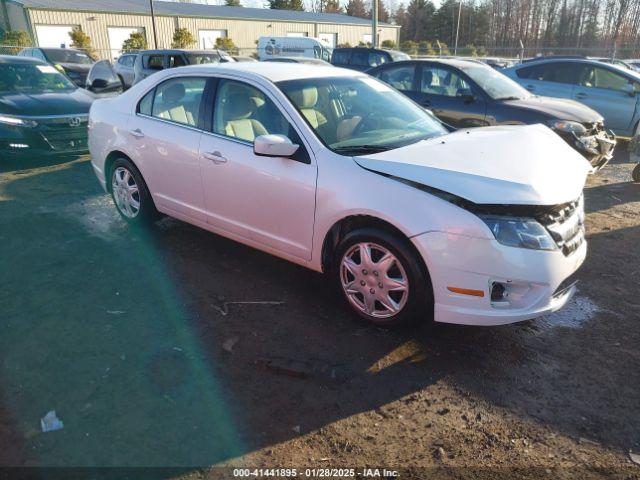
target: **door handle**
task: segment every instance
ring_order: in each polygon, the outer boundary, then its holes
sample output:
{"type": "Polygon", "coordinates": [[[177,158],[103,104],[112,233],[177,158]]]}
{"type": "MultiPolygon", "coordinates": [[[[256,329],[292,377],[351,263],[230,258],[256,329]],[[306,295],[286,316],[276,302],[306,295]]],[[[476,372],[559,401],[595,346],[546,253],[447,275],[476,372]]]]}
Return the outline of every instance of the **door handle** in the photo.
{"type": "Polygon", "coordinates": [[[580,92],[576,94],[576,98],[583,99],[588,97],[588,94],[583,92],[580,92]]]}
{"type": "Polygon", "coordinates": [[[139,129],[132,130],[129,132],[133,137],[138,138],[142,138],[144,137],[144,133],[138,128],[139,129]]]}
{"type": "Polygon", "coordinates": [[[213,152],[205,152],[203,153],[203,157],[209,160],[213,161],[213,163],[218,164],[225,163],[227,162],[227,158],[225,158],[219,151],[215,151],[213,152]]]}

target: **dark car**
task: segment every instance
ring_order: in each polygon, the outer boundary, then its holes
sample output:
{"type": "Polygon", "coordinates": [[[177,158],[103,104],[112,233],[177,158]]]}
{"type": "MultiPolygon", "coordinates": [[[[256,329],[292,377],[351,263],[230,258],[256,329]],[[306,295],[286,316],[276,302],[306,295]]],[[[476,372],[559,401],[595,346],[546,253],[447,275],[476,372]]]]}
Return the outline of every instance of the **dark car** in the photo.
{"type": "Polygon", "coordinates": [[[190,50],[169,49],[165,50],[148,50],[139,52],[134,63],[134,84],[154,73],[164,69],[190,65],[217,63],[232,62],[236,61],[226,52],[221,50],[190,50]]]}
{"type": "Polygon", "coordinates": [[[77,85],[81,87],[85,87],[86,77],[94,61],[89,55],[81,50],[62,48],[37,48],[24,48],[18,55],[37,59],[58,67],[63,69],[65,74],[77,85]]]}
{"type": "Polygon", "coordinates": [[[336,66],[361,71],[366,71],[372,68],[388,63],[406,60],[410,60],[410,56],[399,51],[383,49],[376,49],[364,47],[355,47],[351,48],[337,48],[332,51],[331,63],[336,66]]]}
{"type": "Polygon", "coordinates": [[[23,158],[40,157],[44,155],[81,154],[87,152],[87,129],[88,113],[95,96],[92,92],[79,88],[53,66],[39,60],[14,56],[0,56],[0,159],[16,157],[23,158]]]}
{"type": "Polygon", "coordinates": [[[424,107],[429,109],[443,122],[457,128],[495,125],[544,123],[587,158],[596,169],[604,166],[613,155],[616,136],[605,130],[602,116],[587,106],[572,100],[535,96],[503,74],[484,64],[462,60],[412,60],[382,66],[367,72],[397,89],[424,107]]]}

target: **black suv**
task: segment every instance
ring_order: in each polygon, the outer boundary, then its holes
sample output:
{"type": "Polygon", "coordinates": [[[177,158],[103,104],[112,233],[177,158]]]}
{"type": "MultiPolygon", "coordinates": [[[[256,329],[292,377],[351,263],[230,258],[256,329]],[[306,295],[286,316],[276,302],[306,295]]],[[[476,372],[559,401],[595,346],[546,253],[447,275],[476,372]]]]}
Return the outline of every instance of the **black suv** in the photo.
{"type": "Polygon", "coordinates": [[[77,85],[84,88],[87,75],[94,61],[89,55],[81,50],[62,48],[43,48],[32,47],[26,48],[19,52],[19,56],[35,58],[63,69],[65,74],[77,85]]]}
{"type": "Polygon", "coordinates": [[[404,60],[410,60],[410,56],[399,51],[383,49],[376,49],[364,47],[356,47],[352,48],[338,48],[334,49],[332,54],[331,63],[335,66],[361,71],[365,71],[384,64],[404,60]]]}

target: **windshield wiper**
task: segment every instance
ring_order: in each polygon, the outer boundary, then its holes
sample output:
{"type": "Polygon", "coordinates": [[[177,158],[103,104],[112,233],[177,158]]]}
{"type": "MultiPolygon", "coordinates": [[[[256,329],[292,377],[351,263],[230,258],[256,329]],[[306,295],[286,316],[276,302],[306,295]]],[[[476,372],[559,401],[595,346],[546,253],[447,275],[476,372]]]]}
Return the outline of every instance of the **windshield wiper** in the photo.
{"type": "Polygon", "coordinates": [[[347,146],[337,147],[333,149],[337,153],[353,153],[358,154],[377,153],[382,152],[388,150],[393,147],[386,145],[356,145],[352,146],[347,146]]]}

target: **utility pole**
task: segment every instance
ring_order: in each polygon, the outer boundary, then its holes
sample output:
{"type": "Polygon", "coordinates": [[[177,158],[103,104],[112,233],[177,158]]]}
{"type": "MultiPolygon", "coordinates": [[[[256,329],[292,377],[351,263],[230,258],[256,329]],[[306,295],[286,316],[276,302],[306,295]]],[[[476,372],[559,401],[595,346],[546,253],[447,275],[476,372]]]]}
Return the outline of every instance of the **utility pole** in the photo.
{"type": "Polygon", "coordinates": [[[456,34],[455,38],[454,55],[457,55],[457,53],[459,34],[460,22],[462,5],[462,1],[460,1],[459,4],[459,8],[457,20],[456,34]]]}
{"type": "Polygon", "coordinates": [[[157,37],[156,26],[154,10],[153,4],[153,0],[149,0],[151,17],[153,33],[154,44],[154,48],[157,49],[158,47],[157,37]]]}
{"type": "Polygon", "coordinates": [[[372,3],[372,47],[377,49],[378,43],[378,4],[379,0],[373,0],[372,3]]]}

